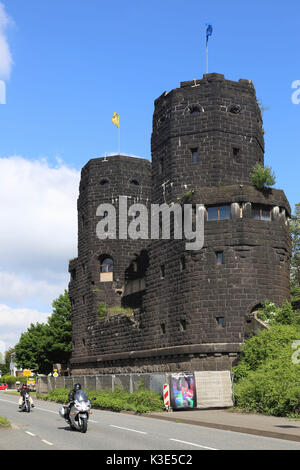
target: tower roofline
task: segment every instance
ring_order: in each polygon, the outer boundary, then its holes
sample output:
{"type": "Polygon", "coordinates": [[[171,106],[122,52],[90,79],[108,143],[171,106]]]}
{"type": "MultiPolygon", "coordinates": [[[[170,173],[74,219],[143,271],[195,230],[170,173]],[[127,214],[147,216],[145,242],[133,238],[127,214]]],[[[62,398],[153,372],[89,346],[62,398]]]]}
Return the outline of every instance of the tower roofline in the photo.
{"type": "Polygon", "coordinates": [[[248,89],[252,94],[255,93],[255,89],[252,80],[242,78],[237,81],[231,80],[226,79],[223,74],[214,73],[203,74],[202,79],[195,79],[187,81],[180,82],[180,86],[176,88],[169,91],[165,91],[156,99],[154,103],[155,103],[168,95],[181,89],[181,88],[196,87],[209,83],[216,82],[222,82],[229,85],[243,89],[248,89]]]}
{"type": "Polygon", "coordinates": [[[104,163],[110,161],[108,160],[131,161],[137,161],[148,162],[151,166],[151,161],[148,159],[143,157],[128,155],[120,154],[122,155],[116,154],[111,155],[102,157],[98,157],[90,159],[83,167],[83,169],[90,165],[92,163],[100,162],[101,161],[104,163]]]}

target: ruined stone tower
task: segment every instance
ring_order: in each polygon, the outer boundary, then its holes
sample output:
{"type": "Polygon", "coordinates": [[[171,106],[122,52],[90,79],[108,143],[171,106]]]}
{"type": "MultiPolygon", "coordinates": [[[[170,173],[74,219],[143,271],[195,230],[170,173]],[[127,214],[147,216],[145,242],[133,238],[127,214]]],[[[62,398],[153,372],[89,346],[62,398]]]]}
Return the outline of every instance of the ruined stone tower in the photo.
{"type": "Polygon", "coordinates": [[[290,249],[288,222],[290,208],[283,191],[273,189],[259,191],[251,184],[250,174],[255,164],[264,162],[264,142],[261,115],[252,83],[247,80],[229,81],[219,74],[207,74],[200,80],[181,83],[181,87],[162,94],[155,102],[151,143],[152,165],[146,160],[120,156],[91,160],[82,170],[78,208],[79,237],[78,258],[70,263],[71,280],[69,290],[73,306],[73,342],[72,367],[75,373],[106,373],[137,371],[221,370],[230,368],[240,349],[253,311],[267,298],[280,305],[289,295],[289,271],[290,249]],[[171,208],[174,203],[204,204],[205,209],[204,247],[199,250],[186,250],[185,240],[98,240],[96,236],[97,206],[104,202],[117,203],[119,195],[125,195],[133,202],[138,201],[150,207],[150,204],[166,204],[171,208]],[[133,313],[130,317],[122,314],[100,319],[97,307],[100,301],[112,306],[130,307],[133,313]]]}

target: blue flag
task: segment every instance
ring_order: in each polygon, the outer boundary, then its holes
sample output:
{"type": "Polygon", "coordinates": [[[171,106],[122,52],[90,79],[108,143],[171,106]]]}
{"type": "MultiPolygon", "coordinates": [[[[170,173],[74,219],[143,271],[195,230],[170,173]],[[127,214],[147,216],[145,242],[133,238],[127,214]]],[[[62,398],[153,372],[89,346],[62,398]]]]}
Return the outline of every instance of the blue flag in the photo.
{"type": "Polygon", "coordinates": [[[207,24],[206,35],[206,42],[208,42],[208,37],[212,35],[212,33],[213,29],[211,24],[207,24]]]}

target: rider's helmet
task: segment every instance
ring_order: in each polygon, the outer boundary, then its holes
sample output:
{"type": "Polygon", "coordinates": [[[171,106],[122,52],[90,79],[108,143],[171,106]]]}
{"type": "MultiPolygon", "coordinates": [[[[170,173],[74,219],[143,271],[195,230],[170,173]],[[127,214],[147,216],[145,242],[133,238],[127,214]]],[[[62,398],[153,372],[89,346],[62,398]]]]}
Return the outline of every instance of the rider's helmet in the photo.
{"type": "Polygon", "coordinates": [[[80,383],[76,383],[75,385],[74,383],[74,389],[75,391],[80,390],[81,390],[81,384],[80,383]]]}

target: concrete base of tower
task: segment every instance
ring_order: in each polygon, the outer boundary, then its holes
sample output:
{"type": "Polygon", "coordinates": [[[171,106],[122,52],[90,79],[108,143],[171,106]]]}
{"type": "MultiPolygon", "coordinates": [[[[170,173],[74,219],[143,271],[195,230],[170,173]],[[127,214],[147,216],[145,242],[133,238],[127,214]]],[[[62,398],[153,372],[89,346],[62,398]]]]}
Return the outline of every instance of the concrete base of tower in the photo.
{"type": "Polygon", "coordinates": [[[212,371],[231,370],[233,366],[237,363],[242,343],[208,343],[204,344],[185,345],[165,348],[160,348],[148,350],[134,351],[127,353],[108,354],[97,357],[84,357],[72,358],[71,365],[72,375],[118,374],[131,373],[175,372],[200,371],[212,371]]]}

